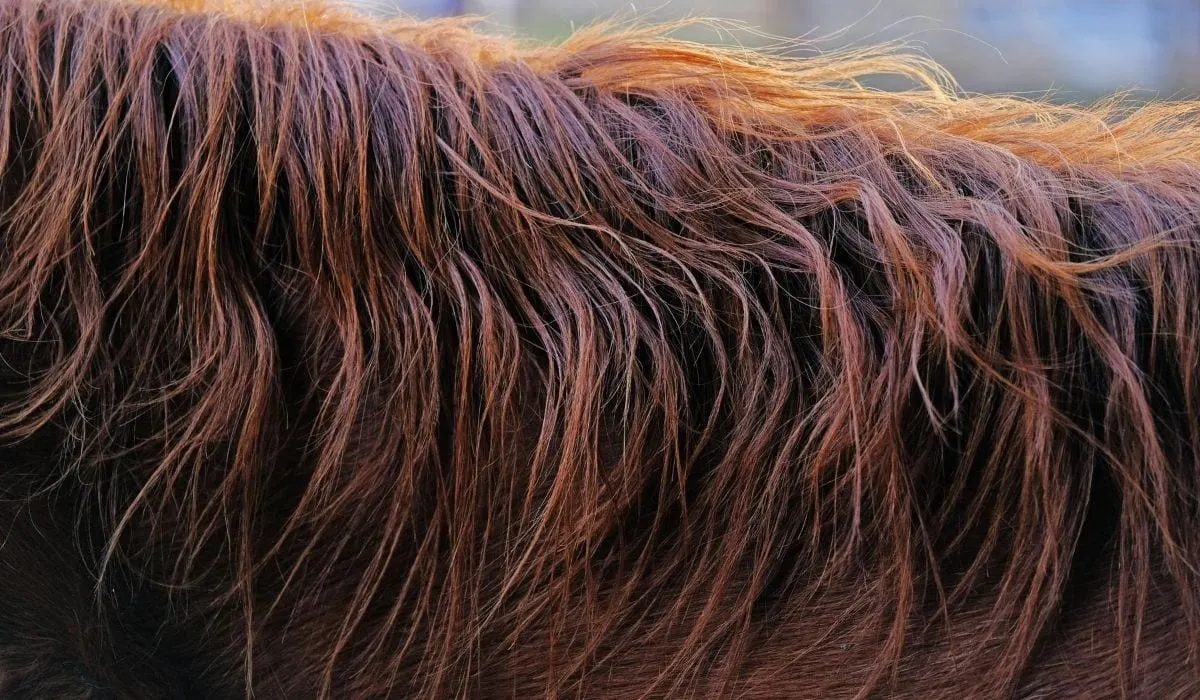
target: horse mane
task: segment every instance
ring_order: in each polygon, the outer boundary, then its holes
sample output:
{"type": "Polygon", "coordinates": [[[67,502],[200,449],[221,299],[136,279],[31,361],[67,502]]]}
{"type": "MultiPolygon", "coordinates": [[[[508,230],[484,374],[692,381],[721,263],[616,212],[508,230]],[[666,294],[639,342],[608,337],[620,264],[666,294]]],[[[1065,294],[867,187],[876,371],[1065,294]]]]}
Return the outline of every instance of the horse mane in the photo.
{"type": "Polygon", "coordinates": [[[874,49],[793,58],[675,40],[659,29],[588,28],[551,47],[483,35],[463,21],[369,20],[331,6],[96,0],[0,0],[0,507],[8,534],[0,562],[0,692],[7,697],[489,697],[496,696],[997,697],[1193,697],[1200,682],[1200,104],[1112,100],[1088,107],[962,93],[923,58],[874,49]],[[873,74],[899,74],[913,87],[890,93],[863,86],[873,74]]]}

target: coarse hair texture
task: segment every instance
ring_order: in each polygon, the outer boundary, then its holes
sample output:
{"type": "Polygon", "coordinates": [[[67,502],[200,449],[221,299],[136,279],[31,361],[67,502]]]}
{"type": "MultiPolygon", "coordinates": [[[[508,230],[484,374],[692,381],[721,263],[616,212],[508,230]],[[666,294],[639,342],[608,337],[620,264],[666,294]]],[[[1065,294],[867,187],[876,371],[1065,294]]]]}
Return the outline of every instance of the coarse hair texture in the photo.
{"type": "Polygon", "coordinates": [[[0,0],[0,695],[6,698],[881,697],[1200,697],[1200,103],[1106,103],[1084,109],[1005,97],[963,96],[922,59],[875,49],[792,58],[686,43],[655,30],[588,28],[553,46],[522,46],[455,21],[369,20],[328,6],[114,0],[0,0]],[[908,78],[914,87],[890,94],[864,87],[863,78],[884,72],[908,78]]]}

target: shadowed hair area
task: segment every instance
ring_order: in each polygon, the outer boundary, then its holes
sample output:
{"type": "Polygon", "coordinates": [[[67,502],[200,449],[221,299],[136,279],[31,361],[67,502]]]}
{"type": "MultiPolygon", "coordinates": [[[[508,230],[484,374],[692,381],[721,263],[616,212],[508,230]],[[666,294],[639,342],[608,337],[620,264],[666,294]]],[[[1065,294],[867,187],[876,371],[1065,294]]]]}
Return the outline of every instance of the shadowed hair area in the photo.
{"type": "Polygon", "coordinates": [[[552,47],[487,36],[463,21],[367,20],[335,7],[207,2],[0,0],[0,696],[7,698],[253,698],[732,697],[745,698],[1198,697],[1200,680],[1200,103],[1106,103],[1085,107],[960,93],[936,65],[886,49],[790,57],[686,43],[657,28],[591,27],[552,47]],[[907,78],[911,89],[888,94],[863,84],[880,73],[907,78]]]}

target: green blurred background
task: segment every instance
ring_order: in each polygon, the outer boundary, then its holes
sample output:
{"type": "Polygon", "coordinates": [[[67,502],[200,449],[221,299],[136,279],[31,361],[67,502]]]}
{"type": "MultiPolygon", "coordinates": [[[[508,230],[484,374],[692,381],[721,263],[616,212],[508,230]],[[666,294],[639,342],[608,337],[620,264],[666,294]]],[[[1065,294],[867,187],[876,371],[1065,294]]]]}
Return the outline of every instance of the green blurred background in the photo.
{"type": "Polygon", "coordinates": [[[1200,95],[1200,0],[868,0],[660,0],[652,4],[599,0],[350,0],[379,16],[469,14],[486,16],[497,27],[531,39],[551,40],[565,36],[572,28],[600,19],[652,21],[691,16],[731,20],[748,29],[732,32],[696,27],[686,37],[709,42],[760,46],[784,46],[783,40],[802,38],[823,50],[899,39],[948,67],[966,91],[1050,94],[1059,100],[1089,100],[1116,91],[1133,91],[1138,97],[1176,98],[1200,95]]]}

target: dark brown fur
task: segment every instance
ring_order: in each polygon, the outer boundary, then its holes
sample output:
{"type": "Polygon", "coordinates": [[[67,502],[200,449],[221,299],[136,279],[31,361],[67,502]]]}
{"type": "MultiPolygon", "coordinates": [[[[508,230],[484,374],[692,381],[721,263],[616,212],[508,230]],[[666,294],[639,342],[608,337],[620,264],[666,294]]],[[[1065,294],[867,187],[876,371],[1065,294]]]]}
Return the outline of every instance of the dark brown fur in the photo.
{"type": "Polygon", "coordinates": [[[651,32],[587,30],[558,47],[520,49],[456,23],[375,23],[333,10],[68,0],[0,0],[0,535],[0,694],[4,697],[895,697],[1198,697],[1200,684],[1200,104],[1065,108],[1004,98],[960,98],[923,62],[882,52],[790,59],[685,44],[651,32]],[[908,75],[920,88],[891,95],[860,88],[855,79],[879,71],[908,75]]]}

